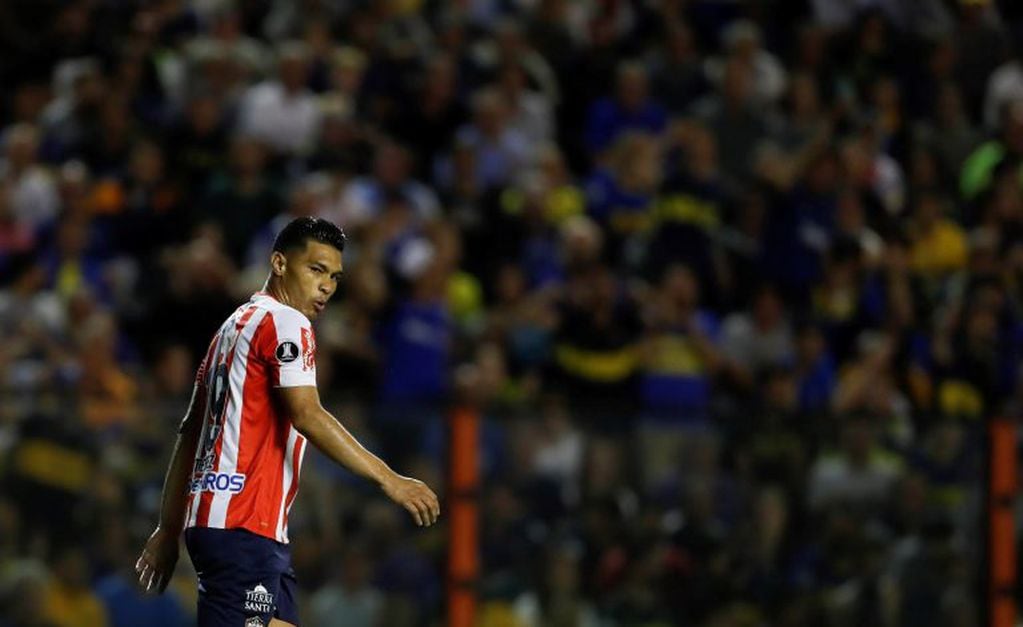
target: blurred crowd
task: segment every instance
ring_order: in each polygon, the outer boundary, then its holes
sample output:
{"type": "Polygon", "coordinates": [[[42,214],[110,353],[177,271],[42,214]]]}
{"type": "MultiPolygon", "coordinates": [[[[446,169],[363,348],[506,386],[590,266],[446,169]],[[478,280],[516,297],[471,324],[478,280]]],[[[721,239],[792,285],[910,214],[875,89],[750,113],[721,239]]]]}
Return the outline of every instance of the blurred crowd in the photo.
{"type": "MultiPolygon", "coordinates": [[[[1018,416],[1023,399],[1023,3],[979,0],[11,0],[0,3],[0,472],[0,627],[178,627],[194,621],[195,579],[185,557],[166,596],[143,598],[132,589],[134,558],[156,519],[163,474],[201,354],[221,321],[264,282],[273,235],[293,217],[315,215],[341,224],[349,236],[342,288],[317,324],[319,388],[328,408],[395,467],[444,491],[448,412],[456,402],[481,414],[480,626],[977,627],[982,612],[984,428],[991,416],[1018,416]]],[[[305,625],[329,627],[440,625],[443,617],[446,527],[420,531],[370,486],[311,454],[290,530],[305,625]]]]}

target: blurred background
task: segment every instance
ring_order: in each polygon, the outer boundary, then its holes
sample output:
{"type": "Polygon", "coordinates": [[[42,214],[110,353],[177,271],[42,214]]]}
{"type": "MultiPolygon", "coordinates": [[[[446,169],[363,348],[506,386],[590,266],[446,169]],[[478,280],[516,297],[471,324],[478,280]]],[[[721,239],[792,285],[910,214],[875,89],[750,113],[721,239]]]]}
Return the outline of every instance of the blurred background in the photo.
{"type": "MultiPolygon", "coordinates": [[[[978,0],[4,0],[0,16],[0,627],[178,627],[194,623],[195,579],[186,556],[166,596],[146,599],[132,591],[133,560],[156,521],[162,478],[198,361],[220,322],[263,283],[274,233],[296,215],[336,220],[349,235],[341,293],[317,323],[319,388],[328,408],[396,469],[427,480],[449,504],[450,426],[454,408],[479,426],[466,459],[476,456],[479,486],[459,496],[479,511],[478,539],[468,547],[476,624],[488,627],[660,625],[691,627],[827,626],[981,627],[989,615],[985,519],[989,422],[1020,415],[1023,273],[1023,3],[978,0]]],[[[450,515],[425,532],[370,487],[311,453],[290,527],[305,626],[445,625],[450,515]]]]}

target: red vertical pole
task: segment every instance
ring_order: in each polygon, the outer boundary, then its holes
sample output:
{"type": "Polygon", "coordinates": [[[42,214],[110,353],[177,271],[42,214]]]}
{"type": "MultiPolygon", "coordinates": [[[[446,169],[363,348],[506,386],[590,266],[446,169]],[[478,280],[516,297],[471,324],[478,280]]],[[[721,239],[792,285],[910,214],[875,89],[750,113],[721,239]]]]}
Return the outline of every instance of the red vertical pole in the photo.
{"type": "Polygon", "coordinates": [[[479,519],[478,504],[479,482],[479,411],[474,407],[464,404],[453,409],[450,418],[449,517],[448,586],[447,592],[448,627],[473,627],[476,619],[476,582],[479,570],[479,519]]]}
{"type": "Polygon", "coordinates": [[[1017,475],[1016,435],[1013,424],[1005,419],[996,419],[990,422],[989,430],[990,452],[989,463],[988,534],[989,568],[988,577],[989,587],[990,627],[1014,627],[1016,618],[1016,608],[1014,598],[1016,579],[1016,545],[1013,500],[1015,496],[1017,475]]]}

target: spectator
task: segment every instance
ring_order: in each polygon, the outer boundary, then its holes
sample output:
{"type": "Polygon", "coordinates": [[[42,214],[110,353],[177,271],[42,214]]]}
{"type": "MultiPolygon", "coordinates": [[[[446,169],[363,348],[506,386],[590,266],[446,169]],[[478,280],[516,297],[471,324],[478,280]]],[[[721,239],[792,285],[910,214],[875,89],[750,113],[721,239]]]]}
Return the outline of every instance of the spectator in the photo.
{"type": "Polygon", "coordinates": [[[220,173],[212,179],[206,192],[202,207],[204,216],[219,228],[227,246],[227,251],[234,263],[240,263],[252,238],[278,211],[280,204],[279,194],[267,171],[266,150],[258,140],[249,136],[237,136],[231,141],[229,170],[220,173]]]}
{"type": "Polygon", "coordinates": [[[319,111],[313,95],[306,87],[309,58],[308,50],[300,43],[289,43],[281,46],[277,55],[278,78],[257,85],[248,90],[242,100],[238,128],[240,132],[262,140],[273,150],[281,154],[291,156],[304,154],[311,150],[319,123],[319,111]]]}
{"type": "Polygon", "coordinates": [[[226,44],[206,38],[198,38],[187,45],[182,51],[184,58],[180,61],[188,67],[188,72],[177,76],[172,74],[168,81],[174,102],[186,102],[188,96],[187,87],[180,81],[187,76],[194,76],[198,87],[206,90],[231,113],[232,119],[236,115],[248,88],[248,76],[254,74],[245,65],[243,60],[231,55],[226,44]]]}
{"type": "Polygon", "coordinates": [[[55,560],[54,575],[46,594],[46,609],[45,616],[58,627],[73,627],[79,625],[94,625],[98,627],[105,627],[109,624],[106,611],[100,601],[88,587],[88,564],[86,556],[80,548],[61,549],[55,560]]]}
{"type": "Polygon", "coordinates": [[[348,101],[354,109],[359,110],[360,107],[368,61],[365,55],[356,48],[348,46],[342,46],[332,50],[329,61],[329,83],[330,91],[348,101]]]}
{"type": "Polygon", "coordinates": [[[708,82],[699,63],[698,52],[692,31],[686,23],[669,23],[665,28],[662,46],[651,59],[651,83],[653,93],[672,114],[682,113],[707,90],[708,82]]]}
{"type": "MultiPolygon", "coordinates": [[[[747,67],[752,75],[752,94],[757,103],[763,105],[772,105],[780,99],[786,88],[786,74],[779,61],[761,45],[761,35],[755,23],[744,20],[736,20],[727,27],[722,37],[727,57],[747,67]]],[[[722,79],[722,69],[723,61],[709,64],[708,75],[716,82],[722,79]]]]}
{"type": "Polygon", "coordinates": [[[538,146],[553,139],[553,125],[552,114],[546,98],[538,92],[527,89],[525,70],[518,64],[512,63],[501,67],[498,77],[498,90],[509,109],[509,127],[526,139],[533,153],[538,146]]]}
{"type": "Polygon", "coordinates": [[[577,562],[577,558],[569,548],[555,549],[555,555],[549,561],[542,590],[522,595],[515,603],[515,615],[523,624],[560,623],[574,624],[583,627],[595,627],[599,622],[593,610],[580,597],[578,592],[580,587],[577,562]]]}
{"type": "Polygon", "coordinates": [[[892,338],[865,331],[857,339],[857,358],[839,374],[838,385],[832,400],[834,411],[840,415],[857,412],[876,417],[876,426],[890,445],[905,448],[914,442],[913,426],[909,419],[909,403],[905,395],[899,390],[896,379],[896,347],[892,338]]]}
{"type": "Polygon", "coordinates": [[[363,171],[371,159],[371,147],[364,134],[358,126],[351,101],[339,96],[328,95],[320,99],[322,117],[319,137],[315,149],[306,161],[306,169],[311,172],[327,172],[334,178],[336,187],[345,187],[357,172],[363,171]]]}
{"type": "Polygon", "coordinates": [[[170,156],[172,171],[180,173],[181,178],[180,182],[186,192],[199,193],[204,189],[212,176],[226,165],[228,139],[223,107],[210,92],[199,92],[191,95],[188,101],[183,118],[175,124],[168,139],[168,152],[170,156]]]}
{"type": "Polygon", "coordinates": [[[825,151],[814,156],[788,198],[780,201],[763,237],[765,272],[769,278],[777,282],[782,290],[798,299],[805,298],[807,287],[822,277],[824,253],[831,240],[834,216],[836,212],[839,178],[837,157],[833,152],[825,151]]]}
{"type": "Polygon", "coordinates": [[[874,122],[868,122],[854,135],[843,144],[841,154],[843,165],[847,170],[850,183],[874,208],[872,212],[876,214],[875,220],[883,223],[890,216],[897,215],[903,212],[907,195],[905,177],[902,167],[894,158],[885,152],[881,130],[874,122]]]}
{"type": "Polygon", "coordinates": [[[0,302],[0,321],[6,337],[13,338],[5,350],[3,368],[6,387],[34,389],[60,380],[61,357],[65,354],[58,344],[67,329],[66,311],[59,297],[54,292],[46,290],[46,268],[30,257],[16,257],[10,263],[8,269],[10,279],[9,286],[0,302]]]}
{"type": "Polygon", "coordinates": [[[984,123],[987,128],[993,130],[998,128],[1001,117],[1001,112],[1014,101],[1023,100],[1023,67],[1017,55],[996,68],[988,80],[986,94],[984,102],[984,123]]]}
{"type": "Polygon", "coordinates": [[[526,76],[528,83],[536,87],[547,101],[555,105],[560,101],[560,89],[554,73],[547,60],[532,45],[530,40],[526,38],[521,24],[513,19],[502,19],[495,24],[493,31],[493,39],[485,41],[474,50],[478,66],[493,73],[499,68],[510,65],[519,64],[526,76]]]}
{"type": "Polygon", "coordinates": [[[421,81],[415,95],[419,106],[405,110],[396,118],[394,133],[419,156],[416,165],[419,178],[427,178],[433,173],[433,169],[449,147],[452,135],[469,117],[460,96],[460,82],[459,69],[451,55],[439,54],[428,60],[421,81]]]}
{"type": "Polygon", "coordinates": [[[549,356],[552,330],[556,321],[548,298],[541,294],[532,294],[528,292],[527,278],[519,267],[511,262],[501,267],[495,288],[495,302],[490,312],[487,333],[504,346],[512,376],[537,377],[540,369],[549,356]]]}
{"type": "Polygon", "coordinates": [[[558,396],[547,396],[541,400],[540,423],[524,434],[524,444],[530,454],[530,471],[533,479],[554,489],[560,506],[555,512],[565,511],[577,505],[580,497],[578,486],[581,475],[586,442],[584,434],[573,424],[569,409],[558,396]]]}
{"type": "Polygon", "coordinates": [[[621,134],[627,131],[643,131],[654,134],[660,133],[666,125],[666,113],[660,104],[649,97],[648,71],[641,65],[634,62],[620,64],[617,70],[614,98],[602,98],[593,104],[587,116],[586,140],[588,148],[595,154],[599,154],[614,143],[621,134]]]}
{"type": "Polygon", "coordinates": [[[681,162],[676,165],[676,171],[667,174],[659,192],[654,212],[655,216],[645,261],[648,272],[656,273],[670,263],[683,263],[692,267],[704,284],[707,293],[712,293],[724,283],[717,260],[719,250],[714,241],[722,226],[723,206],[726,200],[726,191],[719,167],[718,152],[714,137],[707,129],[695,124],[676,131],[680,136],[681,162]]]}
{"type": "Polygon", "coordinates": [[[937,155],[943,180],[958,176],[967,158],[981,141],[980,135],[967,118],[962,99],[957,87],[952,84],[944,84],[939,88],[937,101],[931,121],[923,123],[918,130],[921,142],[932,147],[937,155]]]}
{"type": "Polygon", "coordinates": [[[83,371],[79,382],[82,405],[81,410],[85,425],[100,430],[135,420],[138,416],[138,386],[119,363],[117,348],[117,331],[113,319],[102,314],[94,314],[80,328],[77,335],[83,371]]]}
{"type": "Polygon", "coordinates": [[[862,260],[862,252],[856,242],[841,241],[827,254],[824,266],[824,275],[819,283],[811,292],[811,314],[825,324],[830,344],[843,361],[849,357],[857,334],[865,323],[864,307],[864,291],[865,277],[862,260]]]}
{"type": "Polygon", "coordinates": [[[746,179],[751,172],[752,163],[749,157],[758,141],[764,137],[767,131],[767,120],[754,99],[751,69],[738,59],[729,59],[724,65],[717,92],[698,101],[694,106],[695,113],[708,127],[715,136],[723,172],[729,181],[746,179]]]}
{"type": "Polygon", "coordinates": [[[878,446],[875,426],[862,417],[852,417],[843,424],[840,447],[837,451],[822,454],[813,465],[809,482],[808,504],[817,511],[828,507],[843,506],[852,507],[861,510],[881,507],[889,497],[902,470],[898,460],[885,452],[878,446]]]}
{"type": "Polygon", "coordinates": [[[399,197],[410,207],[416,220],[423,221],[429,220],[437,216],[439,209],[439,203],[433,191],[412,177],[412,164],[408,152],[399,145],[388,141],[377,146],[373,161],[373,176],[357,178],[349,185],[342,201],[342,210],[345,214],[342,218],[342,225],[360,228],[379,216],[383,210],[387,198],[392,195],[399,197]]]}
{"type": "Polygon", "coordinates": [[[790,152],[806,147],[828,129],[827,111],[822,101],[818,82],[809,74],[794,74],[788,83],[787,95],[784,99],[783,106],[784,112],[773,134],[776,140],[785,151],[790,152]]]}
{"type": "Polygon", "coordinates": [[[144,251],[152,250],[160,246],[179,241],[186,235],[181,222],[181,192],[177,185],[167,177],[166,157],[161,145],[151,140],[141,139],[132,145],[128,161],[124,171],[119,177],[100,182],[97,186],[96,208],[109,215],[108,222],[112,231],[111,236],[120,241],[120,251],[144,255],[144,251]]]}
{"type": "MultiPolygon", "coordinates": [[[[529,163],[529,139],[518,129],[510,125],[508,105],[495,89],[484,89],[474,94],[472,106],[472,122],[460,128],[455,135],[455,141],[473,154],[475,166],[474,176],[483,189],[502,186],[516,179],[529,163]]],[[[443,164],[438,176],[440,182],[450,181],[453,175],[450,164],[443,164]]]]}
{"type": "MultiPolygon", "coordinates": [[[[158,597],[147,597],[135,588],[130,568],[131,556],[118,555],[115,562],[119,572],[105,576],[95,583],[95,594],[103,603],[110,627],[128,627],[132,625],[146,624],[155,627],[186,627],[190,618],[180,598],[171,592],[158,597]]],[[[119,541],[115,550],[120,550],[124,543],[119,541]]]]}
{"type": "Polygon", "coordinates": [[[623,294],[611,271],[605,267],[597,265],[583,269],[569,280],[567,296],[561,307],[554,351],[555,375],[567,393],[586,399],[595,425],[615,430],[629,428],[622,410],[634,401],[636,375],[638,371],[635,349],[641,327],[637,305],[627,294],[623,294]]]}
{"type": "Polygon", "coordinates": [[[32,126],[22,124],[9,129],[4,135],[4,158],[0,166],[0,175],[6,182],[9,187],[11,210],[19,222],[34,229],[54,218],[59,208],[56,186],[50,173],[38,163],[39,138],[36,129],[32,126]]]}
{"type": "Polygon", "coordinates": [[[98,123],[90,128],[85,135],[79,152],[87,166],[98,175],[116,177],[123,176],[127,167],[130,152],[138,133],[138,129],[134,127],[128,103],[123,97],[113,96],[104,101],[100,107],[98,123]]]}
{"type": "Polygon", "coordinates": [[[381,620],[384,600],[380,592],[370,586],[370,562],[363,549],[356,547],[347,550],[340,566],[335,569],[337,574],[332,578],[333,585],[323,587],[311,600],[312,614],[315,624],[325,627],[353,627],[376,624],[381,620]]]}
{"type": "Polygon", "coordinates": [[[792,364],[795,348],[792,327],[785,310],[785,305],[779,293],[772,286],[763,286],[754,294],[749,311],[732,314],[723,323],[721,342],[722,350],[728,361],[727,369],[739,384],[749,388],[761,374],[771,369],[792,364]]]}
{"type": "Polygon", "coordinates": [[[12,562],[4,578],[3,587],[4,627],[60,627],[60,624],[47,617],[47,581],[48,573],[43,565],[34,560],[23,560],[19,562],[12,562]]]}
{"type": "Polygon", "coordinates": [[[44,259],[48,286],[64,299],[69,299],[72,294],[80,290],[89,291],[104,300],[109,299],[109,287],[103,274],[100,261],[89,249],[89,233],[88,224],[79,220],[63,222],[58,228],[55,237],[54,247],[44,259]]]}
{"type": "Polygon", "coordinates": [[[401,282],[408,286],[407,293],[398,293],[377,331],[380,346],[381,378],[378,394],[381,405],[379,419],[386,432],[384,444],[396,459],[407,459],[410,454],[421,452],[423,434],[436,427],[437,411],[448,390],[448,364],[451,359],[455,329],[451,311],[445,297],[452,270],[445,241],[434,232],[434,237],[411,236],[396,244],[392,270],[401,282]],[[409,407],[420,407],[422,415],[413,419],[409,407]],[[409,433],[416,433],[418,437],[409,437],[409,433]]]}
{"type": "Polygon", "coordinates": [[[64,59],[53,71],[53,88],[57,96],[46,108],[40,117],[44,138],[42,143],[47,154],[51,153],[59,158],[66,158],[83,149],[85,138],[97,122],[104,91],[104,82],[97,59],[92,58],[64,59]]]}
{"type": "Polygon", "coordinates": [[[220,46],[228,56],[238,60],[258,74],[272,68],[272,56],[265,45],[257,39],[248,35],[245,31],[243,23],[243,16],[240,11],[229,5],[222,5],[214,8],[208,16],[210,38],[220,46]]]}
{"type": "Polygon", "coordinates": [[[798,407],[801,412],[815,414],[826,411],[830,400],[833,397],[836,385],[835,360],[828,349],[827,342],[820,328],[813,324],[806,324],[797,330],[795,345],[795,372],[798,400],[798,407]]]}
{"type": "Polygon", "coordinates": [[[643,465],[647,487],[660,487],[669,476],[680,451],[689,441],[687,430],[698,430],[705,425],[711,410],[711,390],[724,362],[719,346],[719,322],[712,313],[699,307],[699,284],[692,271],[683,266],[672,266],[665,271],[658,291],[648,313],[647,334],[643,341],[640,386],[640,394],[644,409],[644,428],[641,434],[644,452],[643,465]]]}
{"type": "Polygon", "coordinates": [[[937,410],[949,416],[981,416],[989,409],[1003,378],[999,371],[1002,361],[1011,348],[999,345],[997,292],[987,291],[987,297],[982,297],[983,291],[978,290],[964,307],[962,317],[954,327],[942,329],[935,337],[932,352],[937,410]]]}
{"type": "Polygon", "coordinates": [[[983,1],[961,4],[959,11],[959,18],[955,35],[959,42],[960,56],[960,70],[957,78],[963,92],[967,110],[974,121],[982,121],[985,91],[990,77],[996,68],[1004,62],[1010,49],[1007,34],[992,3],[983,1]]]}
{"type": "Polygon", "coordinates": [[[5,268],[11,257],[30,252],[36,244],[36,234],[31,225],[18,219],[13,213],[10,184],[2,183],[0,187],[0,252],[0,269],[5,268]]]}
{"type": "Polygon", "coordinates": [[[932,194],[924,194],[915,203],[915,208],[913,212],[914,224],[913,243],[910,250],[912,268],[919,273],[930,277],[954,271],[964,266],[967,260],[967,245],[965,233],[955,222],[943,216],[944,212],[942,199],[932,194]]]}
{"type": "Polygon", "coordinates": [[[534,166],[525,173],[520,184],[521,189],[508,189],[502,199],[505,211],[517,213],[523,210],[521,205],[525,202],[524,196],[533,196],[540,205],[544,220],[553,225],[560,225],[570,218],[581,215],[584,211],[585,200],[581,190],[574,181],[561,153],[555,144],[547,143],[538,147],[534,166]]]}
{"type": "Polygon", "coordinates": [[[835,228],[835,239],[855,243],[862,253],[865,267],[872,269],[880,263],[885,250],[885,241],[876,231],[869,226],[865,209],[859,195],[848,190],[844,190],[839,194],[835,228]]]}
{"type": "Polygon", "coordinates": [[[609,254],[617,261],[622,260],[628,241],[649,228],[655,192],[662,179],[662,172],[659,160],[659,148],[655,140],[650,135],[635,133],[626,133],[619,138],[608,153],[605,165],[599,166],[590,176],[585,186],[589,214],[601,225],[609,237],[609,254]]]}

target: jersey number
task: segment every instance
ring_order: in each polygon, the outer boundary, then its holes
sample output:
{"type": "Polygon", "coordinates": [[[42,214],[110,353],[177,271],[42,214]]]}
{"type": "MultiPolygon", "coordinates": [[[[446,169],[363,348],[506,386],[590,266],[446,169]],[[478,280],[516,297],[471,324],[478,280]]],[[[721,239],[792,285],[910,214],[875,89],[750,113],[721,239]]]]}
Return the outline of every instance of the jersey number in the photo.
{"type": "Polygon", "coordinates": [[[208,421],[205,426],[201,449],[200,466],[211,464],[212,459],[207,459],[211,453],[222,429],[223,413],[225,408],[228,385],[228,367],[226,363],[221,363],[215,369],[209,383],[208,410],[208,421]]]}
{"type": "Polygon", "coordinates": [[[210,390],[209,403],[210,413],[216,422],[220,422],[224,408],[227,392],[227,379],[228,371],[226,363],[221,363],[215,368],[212,379],[210,383],[210,390]]]}

